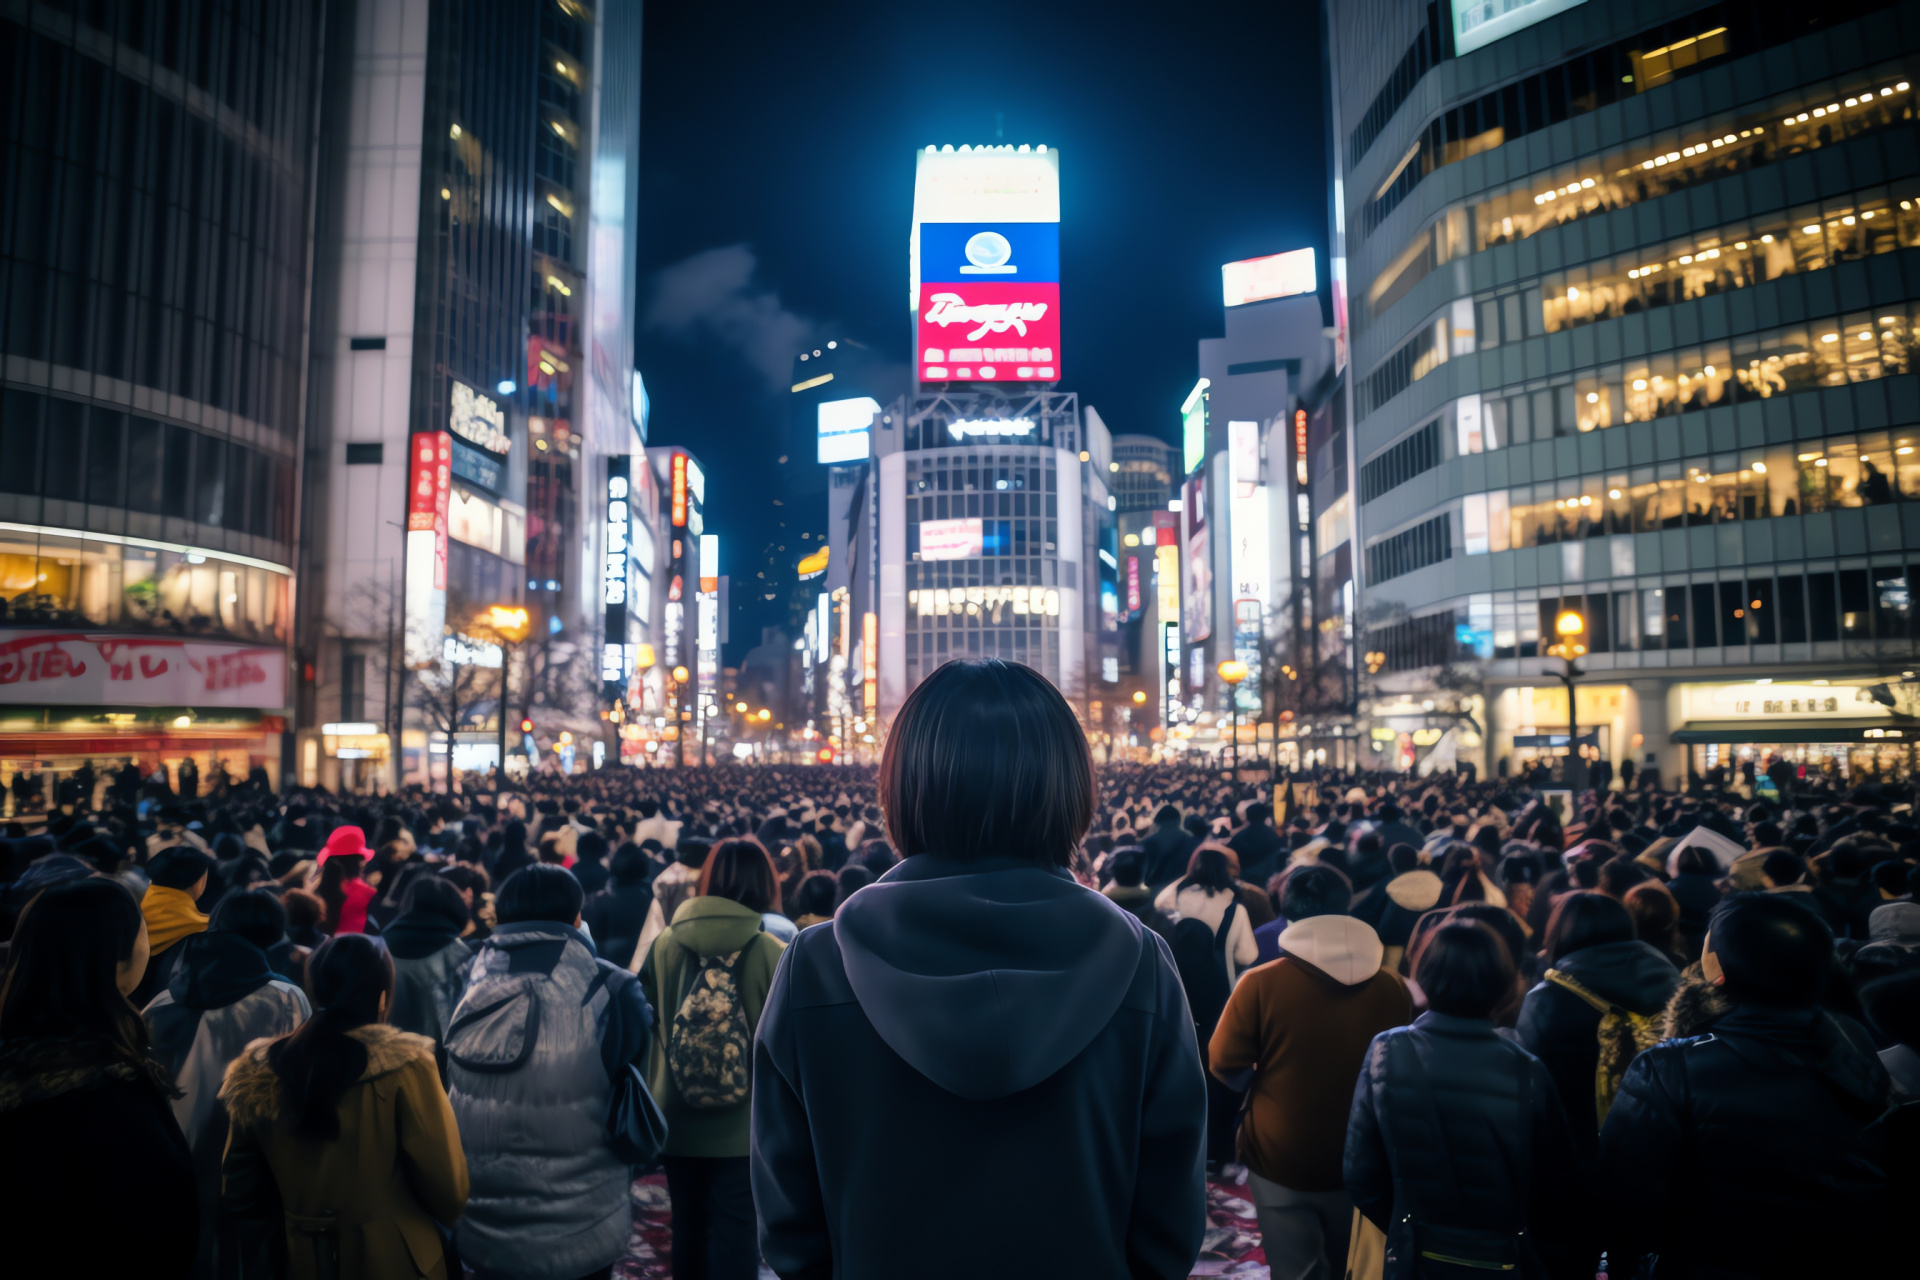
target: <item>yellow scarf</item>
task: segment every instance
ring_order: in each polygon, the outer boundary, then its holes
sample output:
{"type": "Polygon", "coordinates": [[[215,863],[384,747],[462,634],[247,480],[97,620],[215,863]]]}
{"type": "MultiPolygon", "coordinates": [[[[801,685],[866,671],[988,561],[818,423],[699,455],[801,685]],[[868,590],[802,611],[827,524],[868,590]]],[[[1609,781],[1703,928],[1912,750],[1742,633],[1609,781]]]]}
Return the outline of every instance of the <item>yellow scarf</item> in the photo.
{"type": "Polygon", "coordinates": [[[152,884],[141,900],[141,909],[148,925],[151,953],[157,955],[186,936],[207,929],[209,917],[196,910],[194,899],[187,891],[152,884]]]}

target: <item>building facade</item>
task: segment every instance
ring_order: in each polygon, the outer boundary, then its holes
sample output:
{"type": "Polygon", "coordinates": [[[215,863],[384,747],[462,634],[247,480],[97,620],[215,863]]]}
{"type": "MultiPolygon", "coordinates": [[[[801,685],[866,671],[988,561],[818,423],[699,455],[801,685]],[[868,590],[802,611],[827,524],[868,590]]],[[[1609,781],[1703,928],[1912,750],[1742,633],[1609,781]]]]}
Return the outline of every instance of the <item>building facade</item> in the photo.
{"type": "Polygon", "coordinates": [[[1332,0],[1329,9],[1337,181],[1350,275],[1358,613],[1373,678],[1366,701],[1379,763],[1414,768],[1431,748],[1506,770],[1579,748],[1588,756],[1659,773],[1665,782],[1774,756],[1856,778],[1907,769],[1903,673],[1916,667],[1909,564],[1920,560],[1920,383],[1910,358],[1920,264],[1920,146],[1914,115],[1920,8],[1862,0],[1799,13],[1760,3],[1579,5],[1541,20],[1479,27],[1441,5],[1332,0]],[[1430,692],[1435,672],[1486,732],[1476,746],[1430,692]],[[1581,668],[1570,705],[1563,680],[1569,648],[1581,668]]]}
{"type": "Polygon", "coordinates": [[[633,245],[637,182],[629,154],[638,132],[639,5],[584,7],[558,0],[409,0],[390,6],[360,1],[331,8],[314,306],[301,617],[300,779],[346,787],[415,780],[446,786],[450,770],[482,770],[497,763],[502,673],[509,675],[505,717],[537,722],[523,740],[531,763],[561,738],[615,742],[599,712],[626,682],[650,618],[642,608],[623,608],[629,575],[608,568],[609,529],[620,525],[618,556],[645,542],[613,495],[643,445],[644,413],[632,367],[633,245]],[[507,658],[482,620],[494,604],[528,609],[529,634],[507,658]]]}
{"type": "Polygon", "coordinates": [[[289,712],[308,282],[323,5],[291,1],[246,9],[12,6],[0,15],[0,92],[7,97],[0,216],[0,780],[135,759],[144,773],[192,760],[201,780],[260,767],[278,781],[289,712]]]}

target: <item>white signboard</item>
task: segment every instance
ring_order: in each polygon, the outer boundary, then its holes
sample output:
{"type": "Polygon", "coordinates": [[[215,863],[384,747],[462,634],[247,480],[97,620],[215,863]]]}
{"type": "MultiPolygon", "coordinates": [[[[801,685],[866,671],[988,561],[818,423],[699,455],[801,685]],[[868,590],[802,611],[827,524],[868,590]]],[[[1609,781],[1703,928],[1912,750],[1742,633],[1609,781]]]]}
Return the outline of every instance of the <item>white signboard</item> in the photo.
{"type": "Polygon", "coordinates": [[[287,706],[287,662],[285,649],[165,638],[52,631],[8,631],[0,632],[0,704],[183,706],[271,709],[287,706]]]}
{"type": "Polygon", "coordinates": [[[920,555],[922,560],[950,560],[981,557],[983,550],[983,531],[980,517],[942,520],[925,520],[920,523],[920,555]]]}

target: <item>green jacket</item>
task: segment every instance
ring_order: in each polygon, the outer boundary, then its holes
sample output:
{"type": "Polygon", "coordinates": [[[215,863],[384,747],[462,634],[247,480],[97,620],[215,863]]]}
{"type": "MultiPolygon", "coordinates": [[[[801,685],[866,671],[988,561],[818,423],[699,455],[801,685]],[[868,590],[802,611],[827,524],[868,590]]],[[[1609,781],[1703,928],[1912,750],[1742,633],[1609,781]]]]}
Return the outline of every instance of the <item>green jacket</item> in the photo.
{"type": "Polygon", "coordinates": [[[639,976],[655,1015],[653,1041],[649,1058],[649,1087],[669,1122],[666,1155],[688,1157],[744,1157],[750,1153],[750,1097],[732,1108],[696,1109],[683,1105],[668,1069],[666,1049],[674,1018],[698,968],[698,958],[745,950],[736,972],[748,1026],[757,1030],[766,997],[785,944],[763,931],[759,912],[725,898],[703,896],[687,899],[675,912],[670,927],[656,939],[639,976]]]}

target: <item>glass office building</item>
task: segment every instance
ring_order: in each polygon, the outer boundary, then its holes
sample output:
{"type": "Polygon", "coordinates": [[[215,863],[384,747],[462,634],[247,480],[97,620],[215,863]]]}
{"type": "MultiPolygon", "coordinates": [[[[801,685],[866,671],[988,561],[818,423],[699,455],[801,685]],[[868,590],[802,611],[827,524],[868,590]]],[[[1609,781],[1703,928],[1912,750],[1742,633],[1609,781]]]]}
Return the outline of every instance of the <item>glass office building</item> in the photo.
{"type": "Polygon", "coordinates": [[[65,772],[89,756],[138,758],[144,770],[193,756],[203,778],[219,763],[236,775],[261,764],[277,777],[285,717],[308,284],[307,253],[321,6],[298,0],[248,8],[122,4],[10,7],[0,18],[0,99],[5,131],[0,206],[0,670],[0,781],[18,770],[65,772]]]}
{"type": "Polygon", "coordinates": [[[1911,352],[1920,299],[1920,16],[1908,5],[1840,2],[1807,14],[1760,3],[1579,5],[1486,43],[1447,6],[1332,0],[1336,172],[1347,234],[1361,623],[1379,671],[1370,708],[1380,726],[1422,728],[1418,684],[1446,665],[1483,678],[1488,736],[1482,766],[1514,768],[1566,749],[1571,710],[1591,754],[1676,779],[1777,756],[1856,779],[1908,770],[1905,677],[1917,664],[1910,578],[1920,561],[1920,371],[1911,352]],[[1556,621],[1569,612],[1581,619],[1582,676],[1571,709],[1558,676],[1556,621]]]}

